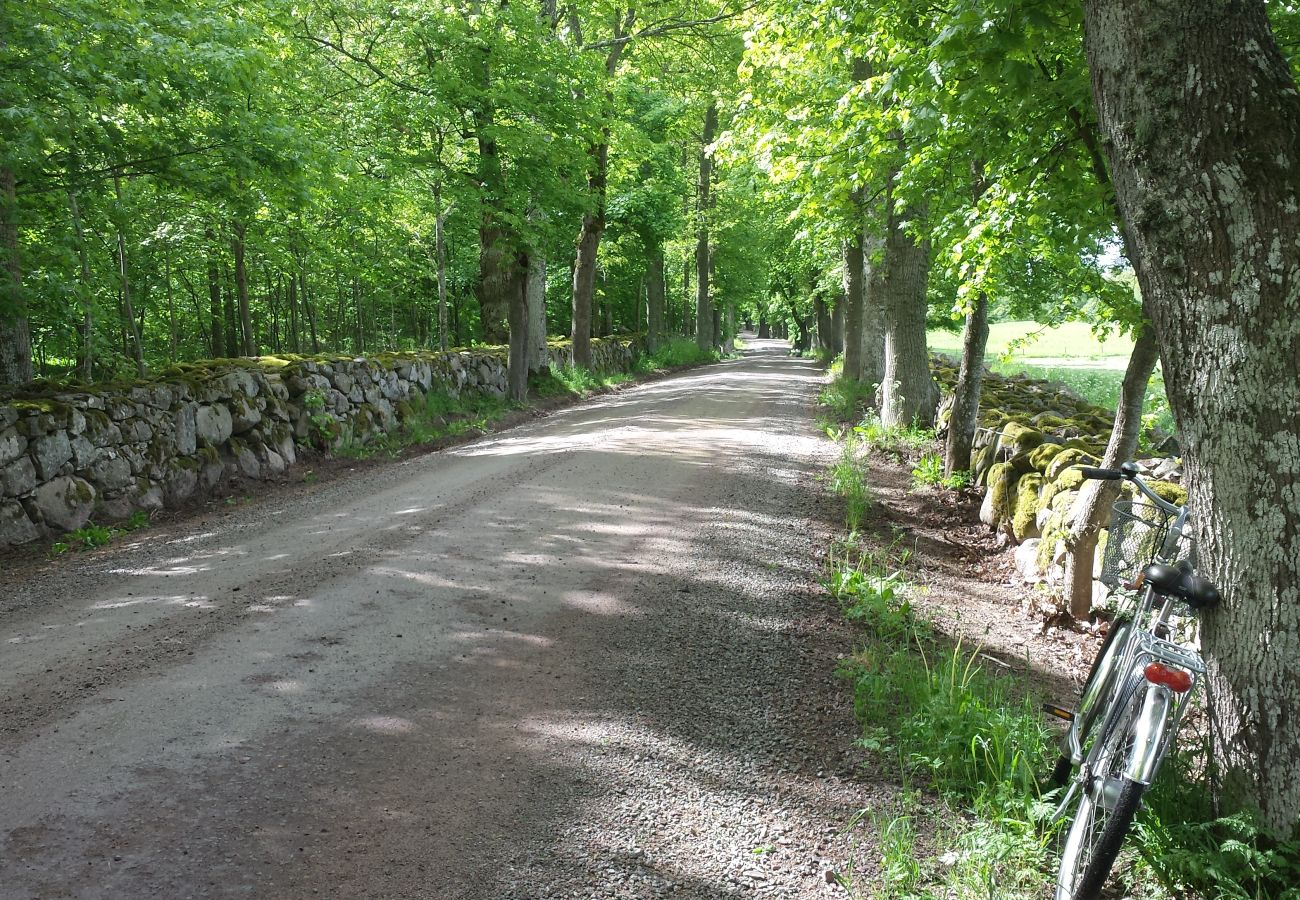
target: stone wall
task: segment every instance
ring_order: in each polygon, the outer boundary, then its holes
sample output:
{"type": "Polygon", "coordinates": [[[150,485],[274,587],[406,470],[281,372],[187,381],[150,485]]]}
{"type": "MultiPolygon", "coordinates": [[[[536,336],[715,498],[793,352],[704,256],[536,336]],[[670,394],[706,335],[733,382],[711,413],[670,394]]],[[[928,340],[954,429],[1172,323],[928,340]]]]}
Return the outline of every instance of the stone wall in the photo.
{"type": "MultiPolygon", "coordinates": [[[[464,351],[396,353],[370,357],[267,357],[179,364],[151,380],[63,390],[50,388],[0,398],[0,550],[96,522],[120,521],[137,511],[178,506],[237,477],[262,479],[282,473],[306,446],[330,447],[345,441],[359,444],[396,428],[423,408],[425,397],[434,392],[457,397],[466,392],[506,396],[506,356],[504,348],[480,348],[464,351]]],[[[592,365],[602,371],[630,371],[643,350],[639,336],[592,340],[592,365]]],[[[549,344],[551,366],[572,365],[572,350],[567,341],[549,344]]]]}
{"type": "MultiPolygon", "coordinates": [[[[1016,556],[1018,571],[1031,583],[1059,584],[1064,578],[1065,538],[1074,522],[1074,503],[1083,481],[1081,467],[1099,465],[1113,426],[1114,411],[1089,403],[1061,385],[1020,376],[1006,377],[985,373],[981,403],[980,426],[974,442],[969,467],[975,485],[984,491],[980,520],[1018,546],[1016,556]]],[[[1188,495],[1180,483],[1183,472],[1180,458],[1148,457],[1137,461],[1149,485],[1167,501],[1184,504],[1188,495]]],[[[945,394],[939,409],[940,435],[947,420],[956,374],[954,363],[943,357],[935,357],[934,372],[945,394]]],[[[1105,544],[1104,530],[1099,545],[1098,567],[1105,544]]],[[[1126,484],[1125,493],[1131,497],[1134,489],[1126,484]]]]}

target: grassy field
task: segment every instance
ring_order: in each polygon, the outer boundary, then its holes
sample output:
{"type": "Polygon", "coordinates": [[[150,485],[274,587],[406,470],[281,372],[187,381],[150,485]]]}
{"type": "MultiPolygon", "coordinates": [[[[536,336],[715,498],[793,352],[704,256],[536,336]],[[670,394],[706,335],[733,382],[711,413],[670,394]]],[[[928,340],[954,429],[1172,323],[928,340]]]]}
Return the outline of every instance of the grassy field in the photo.
{"type": "MultiPolygon", "coordinates": [[[[1130,338],[1116,334],[1104,341],[1098,340],[1086,323],[1068,323],[1051,329],[1030,320],[995,323],[991,327],[986,362],[994,372],[1005,375],[1020,374],[1062,383],[1091,402],[1113,410],[1116,405],[1124,370],[1133,345],[1130,338]]],[[[1148,388],[1146,409],[1150,417],[1149,423],[1166,431],[1174,430],[1158,369],[1148,388]]],[[[961,350],[961,333],[935,330],[928,334],[930,349],[959,358],[961,350]]]]}
{"type": "MultiPolygon", "coordinates": [[[[1126,336],[1114,334],[1104,341],[1098,340],[1086,323],[1067,323],[1052,329],[1031,321],[1008,321],[991,325],[988,349],[989,358],[1009,356],[1009,361],[1032,365],[1036,359],[1066,359],[1104,363],[1106,368],[1116,367],[1122,369],[1132,348],[1132,341],[1126,336]]],[[[930,349],[946,353],[961,354],[961,333],[936,330],[929,333],[930,349]]]]}

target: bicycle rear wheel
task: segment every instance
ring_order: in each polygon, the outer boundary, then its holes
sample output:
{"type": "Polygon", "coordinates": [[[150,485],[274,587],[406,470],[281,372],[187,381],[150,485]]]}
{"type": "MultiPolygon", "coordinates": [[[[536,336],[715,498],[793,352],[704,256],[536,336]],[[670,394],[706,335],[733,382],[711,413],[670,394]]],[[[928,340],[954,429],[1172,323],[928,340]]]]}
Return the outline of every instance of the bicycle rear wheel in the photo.
{"type": "Polygon", "coordinates": [[[1134,728],[1144,700],[1144,691],[1134,690],[1114,728],[1098,738],[1103,742],[1096,759],[1095,768],[1081,791],[1062,849],[1060,872],[1055,896],[1056,900],[1097,900],[1118,856],[1147,786],[1124,776],[1124,769],[1134,745],[1134,728]]]}

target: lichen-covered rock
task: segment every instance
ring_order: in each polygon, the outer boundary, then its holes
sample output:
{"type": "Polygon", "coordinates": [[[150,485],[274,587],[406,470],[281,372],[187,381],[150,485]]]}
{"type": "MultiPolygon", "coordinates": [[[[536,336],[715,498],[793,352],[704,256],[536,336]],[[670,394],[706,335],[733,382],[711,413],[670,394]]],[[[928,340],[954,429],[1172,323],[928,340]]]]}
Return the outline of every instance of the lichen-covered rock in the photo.
{"type": "Polygon", "coordinates": [[[72,531],[82,527],[88,522],[94,509],[97,493],[92,485],[83,479],[73,476],[60,476],[46,482],[38,487],[32,494],[31,501],[45,525],[64,531],[72,531]]]}
{"type": "Polygon", "coordinates": [[[197,429],[196,416],[198,405],[192,402],[184,402],[177,407],[173,416],[173,425],[176,449],[181,456],[191,456],[197,448],[197,429]]]}
{"type": "Polygon", "coordinates": [[[14,500],[0,501],[0,547],[20,545],[38,539],[41,534],[40,529],[31,521],[22,505],[14,500]]]}
{"type": "Polygon", "coordinates": [[[27,438],[19,434],[15,428],[7,428],[0,432],[0,466],[6,465],[25,453],[28,445],[27,438]]]}
{"type": "Polygon", "coordinates": [[[30,458],[23,456],[0,469],[0,497],[20,497],[34,490],[39,482],[35,466],[30,458]]]}
{"type": "Polygon", "coordinates": [[[199,484],[200,463],[194,456],[171,461],[161,484],[165,506],[173,507],[178,506],[194,494],[199,484]]]}
{"type": "Polygon", "coordinates": [[[1022,475],[1017,484],[1015,508],[1012,524],[1012,534],[1018,542],[1039,536],[1039,528],[1037,522],[1037,516],[1039,509],[1039,492],[1043,483],[1042,475],[1035,473],[1022,475]]]}
{"type": "Polygon", "coordinates": [[[1038,563],[1038,551],[1041,541],[1037,538],[1029,538],[1019,545],[1014,554],[1015,566],[1020,575],[1027,581],[1032,582],[1037,581],[1042,573],[1038,563]]]}
{"type": "Polygon", "coordinates": [[[35,437],[31,442],[30,452],[39,478],[44,481],[54,478],[64,464],[72,460],[72,449],[68,435],[64,430],[35,437]]]}
{"type": "Polygon", "coordinates": [[[86,477],[103,491],[120,491],[130,486],[133,481],[133,475],[130,463],[121,457],[116,455],[102,459],[89,469],[86,477]]]}
{"type": "Polygon", "coordinates": [[[261,412],[253,402],[246,397],[234,395],[227,405],[230,413],[232,433],[236,435],[244,434],[261,423],[262,417],[261,412]]]}
{"type": "Polygon", "coordinates": [[[233,424],[230,412],[223,404],[201,405],[196,412],[196,432],[198,439],[208,446],[219,446],[229,440],[233,432],[233,424]]]}

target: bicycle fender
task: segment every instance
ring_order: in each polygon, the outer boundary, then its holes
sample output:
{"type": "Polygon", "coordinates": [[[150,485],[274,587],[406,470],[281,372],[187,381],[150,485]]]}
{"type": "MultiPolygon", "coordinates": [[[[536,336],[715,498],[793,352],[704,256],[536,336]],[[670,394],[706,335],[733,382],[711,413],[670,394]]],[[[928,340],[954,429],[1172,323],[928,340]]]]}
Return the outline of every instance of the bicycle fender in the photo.
{"type": "Polygon", "coordinates": [[[1126,777],[1141,784],[1150,785],[1162,760],[1166,742],[1166,733],[1172,701],[1172,693],[1169,688],[1151,684],[1147,689],[1141,710],[1134,724],[1134,741],[1125,772],[1126,777]]]}

